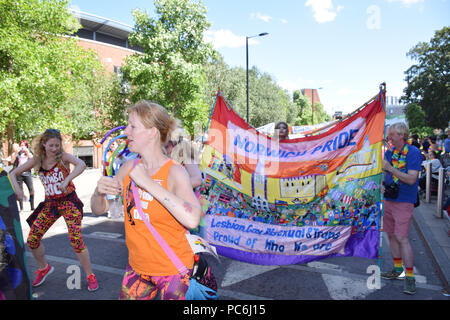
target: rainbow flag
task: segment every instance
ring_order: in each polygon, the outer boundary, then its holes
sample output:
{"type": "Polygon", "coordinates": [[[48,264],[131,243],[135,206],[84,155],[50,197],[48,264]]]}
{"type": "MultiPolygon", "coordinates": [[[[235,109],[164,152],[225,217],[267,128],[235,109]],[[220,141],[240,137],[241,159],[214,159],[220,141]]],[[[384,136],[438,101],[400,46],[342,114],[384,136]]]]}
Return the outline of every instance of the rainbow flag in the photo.
{"type": "Polygon", "coordinates": [[[363,106],[342,121],[329,124],[302,138],[278,141],[250,126],[234,110],[219,91],[212,111],[200,167],[208,182],[201,186],[201,202],[206,214],[206,240],[217,248],[218,254],[254,264],[274,265],[302,263],[333,256],[356,256],[374,259],[378,257],[380,233],[381,207],[382,150],[385,115],[384,105],[385,93],[381,88],[379,93],[363,106]]]}

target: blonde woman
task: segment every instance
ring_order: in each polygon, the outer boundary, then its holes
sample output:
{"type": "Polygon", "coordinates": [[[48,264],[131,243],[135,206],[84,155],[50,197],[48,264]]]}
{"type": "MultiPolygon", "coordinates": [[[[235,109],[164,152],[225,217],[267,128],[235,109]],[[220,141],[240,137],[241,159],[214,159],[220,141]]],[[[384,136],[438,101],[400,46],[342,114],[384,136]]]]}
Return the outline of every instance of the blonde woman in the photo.
{"type": "Polygon", "coordinates": [[[137,164],[134,159],[122,165],[115,178],[103,177],[98,181],[96,190],[91,199],[91,209],[96,214],[102,214],[109,210],[105,194],[122,194],[124,206],[126,243],[129,251],[129,264],[126,269],[121,288],[119,299],[138,299],[142,300],[159,299],[176,299],[183,300],[189,286],[189,274],[182,276],[150,232],[136,209],[131,189],[132,180],[137,186],[144,214],[148,217],[152,225],[169,245],[187,269],[192,269],[194,262],[194,254],[185,236],[186,228],[193,229],[200,223],[201,207],[193,191],[189,175],[184,167],[176,163],[164,154],[163,149],[176,126],[176,120],[160,105],[146,101],[141,101],[127,109],[128,115],[128,124],[124,132],[128,138],[130,151],[137,153],[142,157],[137,164]]]}
{"type": "Polygon", "coordinates": [[[68,228],[70,242],[87,276],[89,291],[94,291],[98,289],[98,282],[92,271],[88,249],[83,241],[81,233],[81,222],[83,214],[83,205],[76,193],[72,180],[83,172],[86,166],[82,160],[63,151],[62,146],[62,138],[60,132],[55,129],[48,129],[37,138],[34,150],[34,157],[12,171],[10,177],[19,201],[24,197],[23,191],[16,180],[18,176],[34,167],[35,171],[38,172],[45,189],[45,199],[34,211],[27,220],[30,230],[27,240],[27,244],[37,262],[38,266],[35,279],[32,285],[36,287],[44,283],[47,278],[55,269],[47,263],[44,246],[41,242],[43,236],[59,217],[63,216],[68,228]],[[69,164],[74,165],[74,170],[70,173],[69,164]]]}

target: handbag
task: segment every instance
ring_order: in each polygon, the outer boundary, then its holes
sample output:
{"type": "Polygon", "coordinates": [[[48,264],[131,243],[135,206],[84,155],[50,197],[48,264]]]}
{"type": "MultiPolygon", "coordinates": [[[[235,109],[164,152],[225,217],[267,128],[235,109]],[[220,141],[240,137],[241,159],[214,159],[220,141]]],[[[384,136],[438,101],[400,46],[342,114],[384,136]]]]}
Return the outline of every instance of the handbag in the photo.
{"type": "MultiPolygon", "coordinates": [[[[194,254],[194,266],[192,274],[189,277],[189,287],[185,296],[187,300],[217,300],[218,298],[216,280],[211,269],[202,253],[194,254]]],[[[176,267],[181,275],[184,276],[189,273],[189,271],[176,254],[159,233],[151,224],[150,222],[143,213],[141,203],[135,183],[132,180],[131,185],[135,204],[141,218],[144,222],[149,230],[172,262],[176,267]]]]}
{"type": "Polygon", "coordinates": [[[393,183],[389,185],[383,183],[385,188],[384,195],[385,198],[395,199],[398,197],[399,191],[399,186],[397,183],[393,183]]]}

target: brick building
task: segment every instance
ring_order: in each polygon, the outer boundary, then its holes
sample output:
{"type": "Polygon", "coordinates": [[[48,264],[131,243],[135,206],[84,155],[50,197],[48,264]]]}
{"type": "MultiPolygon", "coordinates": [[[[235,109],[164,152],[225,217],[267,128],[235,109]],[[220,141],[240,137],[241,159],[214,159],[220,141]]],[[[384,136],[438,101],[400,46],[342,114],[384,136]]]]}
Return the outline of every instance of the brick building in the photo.
{"type": "MultiPolygon", "coordinates": [[[[86,49],[92,49],[97,53],[106,71],[120,73],[120,67],[124,64],[126,57],[141,51],[139,48],[131,47],[128,42],[128,37],[133,28],[122,23],[88,13],[72,10],[72,12],[78,19],[82,27],[74,36],[78,37],[77,43],[82,47],[86,49]]],[[[92,140],[82,140],[76,145],[68,138],[64,137],[63,147],[66,152],[71,153],[80,158],[84,161],[88,167],[99,168],[102,166],[102,159],[105,146],[95,146],[92,140]]],[[[2,150],[5,157],[8,153],[8,145],[4,142],[2,150]]]]}
{"type": "Polygon", "coordinates": [[[317,89],[301,89],[301,94],[308,98],[311,103],[311,105],[314,100],[314,104],[319,103],[320,103],[320,98],[317,89]]]}
{"type": "MultiPolygon", "coordinates": [[[[76,11],[72,11],[78,19],[82,27],[74,36],[78,37],[78,43],[81,47],[94,50],[98,55],[102,63],[107,71],[118,73],[120,72],[120,67],[124,64],[126,57],[141,51],[139,48],[129,46],[128,37],[132,31],[132,27],[119,22],[87,13],[76,11]]],[[[100,168],[102,165],[102,161],[105,145],[96,147],[92,140],[85,140],[79,142],[77,146],[72,147],[68,146],[65,151],[70,152],[72,148],[72,153],[85,161],[88,167],[100,168]]]]}

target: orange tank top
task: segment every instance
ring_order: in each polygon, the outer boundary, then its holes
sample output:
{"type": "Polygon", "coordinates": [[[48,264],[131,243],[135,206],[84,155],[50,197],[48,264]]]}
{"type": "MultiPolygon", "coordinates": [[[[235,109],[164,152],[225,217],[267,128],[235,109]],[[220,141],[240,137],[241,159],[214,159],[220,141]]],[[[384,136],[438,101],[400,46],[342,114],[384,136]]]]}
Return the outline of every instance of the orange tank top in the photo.
{"type": "MultiPolygon", "coordinates": [[[[129,251],[129,263],[133,270],[139,274],[155,276],[165,276],[178,274],[179,272],[155,239],[145,224],[141,219],[140,215],[135,206],[130,181],[129,171],[124,180],[124,203],[126,243],[129,251]]],[[[194,260],[193,259],[194,254],[185,236],[186,230],[184,226],[178,222],[166,208],[149,193],[137,186],[144,214],[150,218],[150,222],[174,251],[178,257],[188,269],[192,269],[194,260]]],[[[169,159],[151,178],[158,182],[163,188],[167,189],[167,182],[170,169],[175,162],[169,159]]]]}

